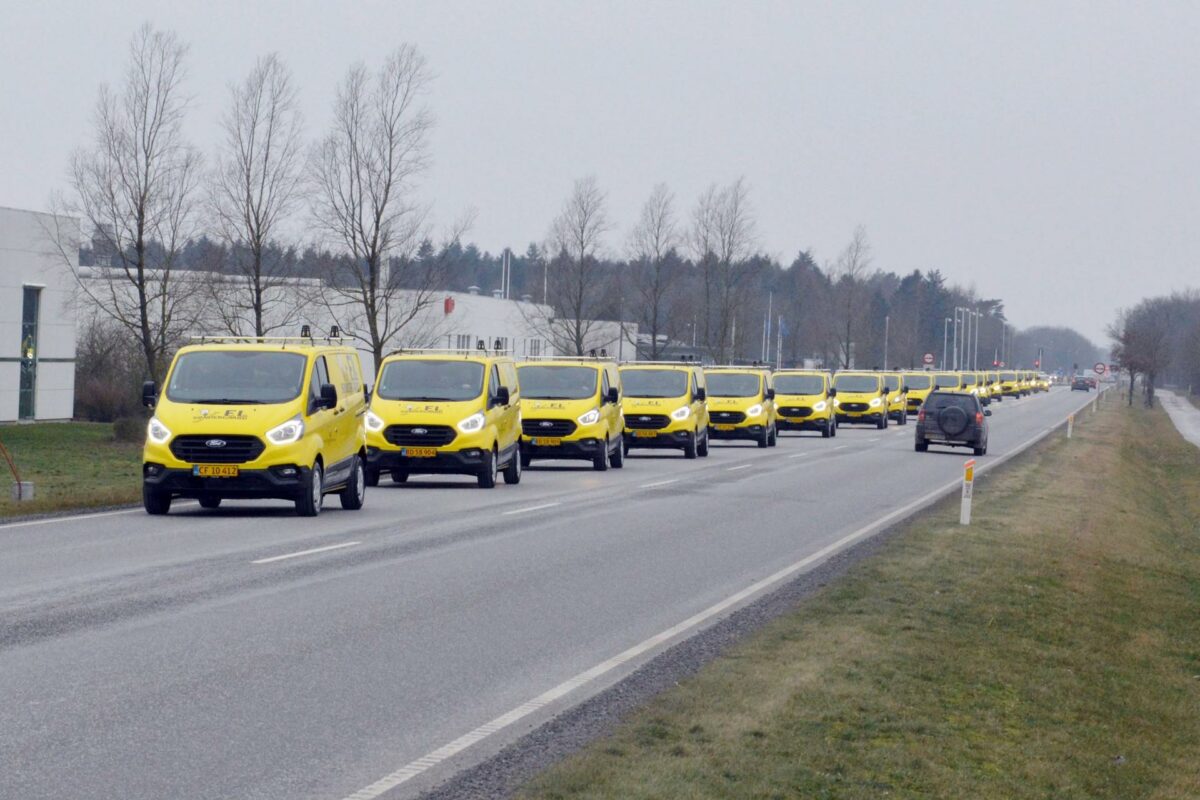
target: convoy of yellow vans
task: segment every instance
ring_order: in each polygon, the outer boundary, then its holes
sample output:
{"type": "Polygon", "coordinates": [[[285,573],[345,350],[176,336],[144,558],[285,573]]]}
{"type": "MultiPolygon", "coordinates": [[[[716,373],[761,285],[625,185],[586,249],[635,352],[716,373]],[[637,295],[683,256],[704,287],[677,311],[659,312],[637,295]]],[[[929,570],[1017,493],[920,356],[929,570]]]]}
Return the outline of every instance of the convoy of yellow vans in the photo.
{"type": "Polygon", "coordinates": [[[345,510],[362,508],[367,487],[377,485],[383,475],[400,484],[414,475],[468,475],[484,488],[520,483],[524,469],[539,460],[575,459],[589,462],[596,471],[622,468],[631,449],[676,449],[689,459],[709,456],[711,440],[747,440],[762,448],[775,447],[782,432],[814,432],[831,439],[842,424],[905,425],[933,390],[973,393],[986,403],[1050,390],[1049,376],[1019,370],[916,372],[774,370],[759,366],[703,366],[692,361],[619,363],[609,358],[536,358],[517,361],[506,353],[484,350],[403,350],[388,355],[380,362],[373,391],[366,386],[357,350],[336,336],[317,339],[305,332],[300,338],[202,337],[177,352],[161,387],[150,381],[143,386],[143,402],[151,409],[143,455],[143,501],[148,514],[167,514],[176,498],[195,499],[205,509],[216,509],[225,499],[285,499],[303,516],[319,515],[327,495],[336,494],[345,510]]]}

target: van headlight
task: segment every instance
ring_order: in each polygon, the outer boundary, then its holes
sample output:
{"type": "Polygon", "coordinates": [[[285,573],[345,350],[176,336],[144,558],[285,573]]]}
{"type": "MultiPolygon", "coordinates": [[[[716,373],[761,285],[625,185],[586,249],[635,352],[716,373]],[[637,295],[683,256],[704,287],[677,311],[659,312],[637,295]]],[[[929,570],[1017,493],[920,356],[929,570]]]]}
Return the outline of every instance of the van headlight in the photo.
{"type": "Polygon", "coordinates": [[[271,429],[266,433],[266,437],[271,443],[279,445],[294,443],[303,436],[305,428],[302,418],[298,415],[271,429]]]}
{"type": "Polygon", "coordinates": [[[839,407],[840,405],[840,400],[839,400],[835,398],[833,401],[833,403],[835,407],[839,407]]]}
{"type": "Polygon", "coordinates": [[[869,403],[870,407],[878,407],[882,405],[882,399],[878,397],[871,399],[869,403]]]}
{"type": "Polygon", "coordinates": [[[827,407],[827,403],[824,399],[816,403],[813,407],[813,411],[819,412],[824,411],[827,407]]]}
{"type": "Polygon", "coordinates": [[[764,407],[760,404],[756,404],[748,408],[745,412],[747,418],[753,418],[759,416],[762,412],[764,407]]]}
{"type": "Polygon", "coordinates": [[[147,429],[147,437],[152,441],[158,444],[166,442],[172,435],[170,430],[156,417],[152,416],[148,422],[147,429]]]}
{"type": "Polygon", "coordinates": [[[373,431],[379,431],[383,429],[385,425],[384,420],[369,409],[366,413],[364,424],[367,429],[373,431]]]}
{"type": "Polygon", "coordinates": [[[691,415],[691,411],[689,406],[683,406],[670,413],[670,417],[675,420],[680,421],[685,420],[691,415]]]}
{"type": "Polygon", "coordinates": [[[480,431],[483,427],[485,423],[485,417],[482,412],[478,412],[458,422],[457,427],[462,433],[472,433],[480,431]]]}
{"type": "Polygon", "coordinates": [[[599,410],[595,408],[576,418],[578,423],[585,426],[592,425],[599,421],[600,415],[599,410]]]}

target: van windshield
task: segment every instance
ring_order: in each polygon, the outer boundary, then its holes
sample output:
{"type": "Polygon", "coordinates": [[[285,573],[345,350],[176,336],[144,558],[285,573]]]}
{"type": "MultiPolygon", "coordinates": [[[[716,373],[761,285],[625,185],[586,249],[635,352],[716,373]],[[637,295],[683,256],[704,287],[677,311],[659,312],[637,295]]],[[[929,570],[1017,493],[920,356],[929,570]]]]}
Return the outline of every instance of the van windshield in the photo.
{"type": "Polygon", "coordinates": [[[840,374],[835,377],[834,386],[839,392],[862,393],[869,393],[878,392],[880,388],[878,376],[867,375],[840,374]]]}
{"type": "Polygon", "coordinates": [[[165,395],[174,402],[221,405],[285,403],[301,395],[307,358],[297,353],[266,351],[204,350],[185,353],[179,356],[172,371],[165,395]]]}
{"type": "Polygon", "coordinates": [[[518,377],[521,393],[526,399],[585,399],[593,397],[596,391],[597,371],[589,367],[529,365],[518,367],[518,377]]]}
{"type": "Polygon", "coordinates": [[[1001,374],[1001,380],[1004,382],[1011,382],[1015,380],[1015,373],[1011,372],[1005,372],[1001,374]]]}
{"type": "Polygon", "coordinates": [[[787,395],[811,395],[824,394],[824,381],[822,377],[817,375],[777,375],[775,381],[776,394],[787,395]]]}
{"type": "Polygon", "coordinates": [[[680,397],[688,393],[689,373],[679,370],[634,369],[621,372],[621,379],[624,392],[627,396],[645,398],[663,398],[680,397]]]}
{"type": "Polygon", "coordinates": [[[759,375],[731,373],[710,372],[706,374],[707,388],[707,394],[711,397],[747,397],[758,396],[760,389],[760,380],[759,375]]]}
{"type": "Polygon", "coordinates": [[[886,375],[884,378],[885,386],[890,390],[894,391],[900,389],[901,383],[900,377],[897,375],[886,375]]]}
{"type": "Polygon", "coordinates": [[[949,375],[940,375],[936,376],[935,383],[936,387],[941,388],[958,388],[960,379],[958,375],[951,374],[949,375]]]}
{"type": "Polygon", "coordinates": [[[931,388],[932,382],[932,377],[924,374],[909,374],[905,376],[905,383],[908,388],[913,389],[926,389],[931,388]]]}
{"type": "Polygon", "coordinates": [[[437,360],[398,360],[383,365],[375,396],[389,400],[435,401],[466,401],[481,397],[484,372],[483,364],[477,362],[437,360]]]}

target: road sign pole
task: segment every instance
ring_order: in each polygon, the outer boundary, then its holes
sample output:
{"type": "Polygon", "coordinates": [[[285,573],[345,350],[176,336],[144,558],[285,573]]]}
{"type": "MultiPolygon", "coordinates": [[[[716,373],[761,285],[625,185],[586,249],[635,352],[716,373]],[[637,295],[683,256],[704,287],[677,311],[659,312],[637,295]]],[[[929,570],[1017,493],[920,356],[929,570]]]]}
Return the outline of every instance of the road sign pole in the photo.
{"type": "Polygon", "coordinates": [[[976,461],[972,459],[964,463],[964,475],[962,487],[960,517],[960,525],[969,525],[971,518],[971,508],[973,492],[973,488],[974,470],[976,461]]]}

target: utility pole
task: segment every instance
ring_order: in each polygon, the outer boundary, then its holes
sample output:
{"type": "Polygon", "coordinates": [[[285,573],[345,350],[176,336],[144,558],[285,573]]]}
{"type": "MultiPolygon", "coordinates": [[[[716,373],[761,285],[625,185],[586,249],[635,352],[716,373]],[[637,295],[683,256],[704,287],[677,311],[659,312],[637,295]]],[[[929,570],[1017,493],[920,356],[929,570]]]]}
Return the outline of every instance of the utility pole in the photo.
{"type": "Polygon", "coordinates": [[[944,318],[943,354],[941,364],[941,368],[943,371],[947,370],[948,342],[949,340],[949,326],[951,322],[951,318],[944,318]]]}
{"type": "Polygon", "coordinates": [[[888,371],[888,350],[890,327],[890,315],[885,315],[885,334],[884,341],[883,364],[883,370],[888,371]]]}

